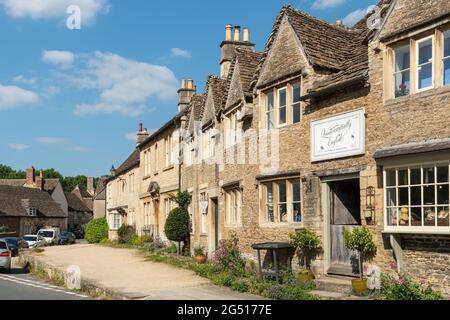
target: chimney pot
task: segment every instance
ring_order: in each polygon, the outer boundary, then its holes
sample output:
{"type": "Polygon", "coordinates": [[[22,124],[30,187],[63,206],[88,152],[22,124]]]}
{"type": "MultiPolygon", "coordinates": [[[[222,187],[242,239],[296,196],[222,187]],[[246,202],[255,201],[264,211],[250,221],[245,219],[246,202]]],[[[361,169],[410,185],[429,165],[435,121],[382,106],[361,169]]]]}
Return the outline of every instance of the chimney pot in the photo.
{"type": "Polygon", "coordinates": [[[225,28],[226,30],[225,42],[226,41],[232,41],[232,26],[231,24],[227,24],[225,28]]]}
{"type": "Polygon", "coordinates": [[[234,33],[234,41],[236,42],[240,42],[240,26],[235,26],[234,33]]]}
{"type": "Polygon", "coordinates": [[[143,122],[139,123],[138,130],[140,132],[144,131],[143,130],[143,124],[142,123],[143,122]]]}
{"type": "Polygon", "coordinates": [[[336,21],[335,25],[339,27],[344,27],[344,24],[342,20],[336,20],[336,21]]]}
{"type": "Polygon", "coordinates": [[[250,40],[250,33],[249,28],[244,28],[243,31],[243,41],[245,42],[249,42],[250,40]]]}

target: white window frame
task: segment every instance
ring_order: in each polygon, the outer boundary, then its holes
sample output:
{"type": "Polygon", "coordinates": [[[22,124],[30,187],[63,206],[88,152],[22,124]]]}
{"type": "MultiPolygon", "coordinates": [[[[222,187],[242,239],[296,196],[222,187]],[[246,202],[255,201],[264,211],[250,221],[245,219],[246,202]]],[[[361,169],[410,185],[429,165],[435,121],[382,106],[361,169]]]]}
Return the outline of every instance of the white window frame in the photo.
{"type": "Polygon", "coordinates": [[[446,30],[446,31],[442,33],[442,54],[441,52],[442,60],[442,82],[443,86],[447,86],[450,85],[450,78],[448,84],[445,84],[445,63],[448,59],[450,62],[450,53],[448,56],[444,56],[445,52],[445,44],[446,36],[447,34],[447,39],[450,43],[450,30],[446,30]]]}
{"type": "Polygon", "coordinates": [[[429,90],[434,88],[435,87],[435,83],[434,79],[435,75],[434,69],[435,63],[435,48],[434,35],[431,35],[416,41],[415,48],[415,57],[416,77],[416,81],[415,88],[417,93],[429,90]],[[419,65],[419,48],[421,43],[425,42],[430,40],[431,38],[432,54],[431,69],[432,71],[431,76],[432,82],[431,86],[425,87],[421,89],[419,89],[419,75],[420,69],[421,67],[430,63],[429,61],[421,65],[419,65]]]}
{"type": "Polygon", "coordinates": [[[121,224],[121,217],[120,213],[116,211],[112,213],[112,228],[110,229],[117,230],[120,228],[121,224]]]}
{"type": "Polygon", "coordinates": [[[297,86],[299,87],[300,95],[300,99],[302,95],[302,91],[301,82],[293,82],[290,87],[291,87],[291,118],[292,124],[296,124],[301,123],[302,119],[302,110],[301,99],[297,102],[294,101],[294,87],[297,86]],[[299,120],[298,122],[294,122],[294,112],[295,108],[298,104],[299,112],[299,120]]]}
{"type": "Polygon", "coordinates": [[[396,96],[396,89],[397,91],[396,84],[396,75],[398,74],[402,74],[407,71],[410,75],[409,76],[410,89],[409,87],[409,94],[405,96],[407,96],[411,95],[411,69],[412,65],[410,64],[415,63],[411,61],[411,46],[408,42],[408,44],[402,45],[392,49],[393,54],[392,61],[392,86],[393,98],[398,98],[402,96],[396,96]],[[409,53],[409,68],[403,69],[396,71],[396,50],[398,50],[405,47],[408,47],[409,53]]]}
{"type": "Polygon", "coordinates": [[[275,128],[275,113],[276,109],[275,104],[275,95],[273,91],[272,91],[265,93],[265,113],[266,119],[265,124],[266,130],[270,130],[275,128]],[[269,110],[269,98],[270,94],[273,98],[272,104],[272,108],[273,109],[269,110]],[[269,118],[270,119],[269,115],[272,114],[272,119],[271,126],[270,126],[269,118]]]}
{"type": "Polygon", "coordinates": [[[287,86],[280,88],[277,91],[276,108],[278,120],[277,118],[277,124],[278,128],[284,127],[287,126],[288,120],[288,109],[287,111],[288,103],[288,93],[287,86]],[[285,91],[285,105],[282,107],[281,108],[280,101],[281,95],[280,93],[281,91],[285,91]],[[281,116],[280,118],[281,109],[283,108],[285,112],[285,123],[281,124],[280,122],[281,116]]]}
{"type": "MultiPolygon", "coordinates": [[[[450,175],[450,161],[435,161],[433,162],[427,162],[413,163],[405,165],[387,166],[383,167],[383,173],[384,223],[384,231],[388,233],[401,233],[424,234],[450,234],[450,226],[437,226],[437,208],[442,207],[450,207],[450,203],[438,205],[437,200],[437,186],[447,184],[450,186],[450,181],[446,183],[437,183],[437,168],[442,166],[448,164],[449,168],[449,177],[450,175]],[[399,211],[402,206],[399,205],[399,192],[398,171],[400,170],[407,170],[409,180],[407,185],[403,185],[400,187],[408,188],[408,195],[409,199],[408,204],[408,208],[415,207],[420,207],[421,209],[422,226],[411,226],[411,210],[409,210],[409,226],[403,226],[399,225],[399,218],[397,212],[397,226],[388,226],[388,209],[393,208],[397,208],[399,211]],[[417,187],[421,186],[421,195],[422,201],[421,205],[415,205],[411,206],[411,194],[410,190],[411,184],[411,169],[421,168],[421,184],[412,186],[417,187]],[[427,205],[423,204],[423,200],[424,196],[423,191],[423,186],[431,186],[435,186],[435,201],[434,205],[427,205]],[[424,207],[435,207],[435,226],[424,226],[424,207]],[[423,169],[434,165],[434,183],[424,184],[423,169]],[[387,189],[396,189],[396,206],[387,206],[387,189]],[[391,170],[396,169],[396,185],[388,187],[387,184],[387,171],[391,170]]],[[[449,199],[450,197],[450,187],[449,188],[449,199]]]]}
{"type": "Polygon", "coordinates": [[[230,226],[236,226],[241,224],[241,216],[242,198],[242,194],[240,189],[232,189],[227,191],[226,192],[226,199],[227,203],[226,204],[227,224],[230,226]]]}
{"type": "Polygon", "coordinates": [[[33,207],[29,207],[31,208],[28,208],[28,215],[32,217],[36,217],[37,215],[37,209],[33,207]]]}
{"type": "MultiPolygon", "coordinates": [[[[208,208],[204,214],[204,212],[200,212],[200,231],[201,235],[207,235],[208,233],[208,220],[207,222],[209,207],[209,203],[208,204],[208,208]]],[[[201,192],[199,197],[200,201],[209,201],[206,192],[201,192]]]]}

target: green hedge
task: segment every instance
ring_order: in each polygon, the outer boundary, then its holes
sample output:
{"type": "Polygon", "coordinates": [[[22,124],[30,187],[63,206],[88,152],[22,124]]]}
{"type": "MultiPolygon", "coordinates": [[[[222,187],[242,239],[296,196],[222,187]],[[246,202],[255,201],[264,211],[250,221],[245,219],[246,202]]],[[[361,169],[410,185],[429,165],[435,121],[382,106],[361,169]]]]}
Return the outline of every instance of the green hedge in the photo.
{"type": "Polygon", "coordinates": [[[99,218],[101,219],[96,219],[92,220],[88,223],[86,227],[85,236],[86,240],[90,243],[99,243],[103,240],[108,238],[108,231],[109,229],[106,218],[99,218]]]}

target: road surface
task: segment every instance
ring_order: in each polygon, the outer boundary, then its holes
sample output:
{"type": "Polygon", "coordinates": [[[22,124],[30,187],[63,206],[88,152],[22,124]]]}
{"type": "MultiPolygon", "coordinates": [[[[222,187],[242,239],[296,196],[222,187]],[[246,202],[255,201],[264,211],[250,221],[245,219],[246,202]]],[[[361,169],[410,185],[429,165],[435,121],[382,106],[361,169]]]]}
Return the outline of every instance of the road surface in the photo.
{"type": "Polygon", "coordinates": [[[16,264],[18,258],[13,258],[14,263],[12,267],[11,274],[0,273],[0,300],[85,300],[89,298],[84,295],[68,291],[37,279],[28,274],[16,264]]]}

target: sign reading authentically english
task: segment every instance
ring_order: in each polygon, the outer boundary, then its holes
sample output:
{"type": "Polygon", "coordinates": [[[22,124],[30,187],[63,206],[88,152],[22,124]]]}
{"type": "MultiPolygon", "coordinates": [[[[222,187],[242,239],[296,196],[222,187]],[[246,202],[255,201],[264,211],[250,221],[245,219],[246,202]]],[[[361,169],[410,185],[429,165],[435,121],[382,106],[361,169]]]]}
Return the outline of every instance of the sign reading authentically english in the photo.
{"type": "Polygon", "coordinates": [[[363,108],[358,110],[341,114],[328,118],[312,122],[311,125],[311,154],[312,162],[327,160],[363,154],[365,153],[365,112],[363,108]]]}

